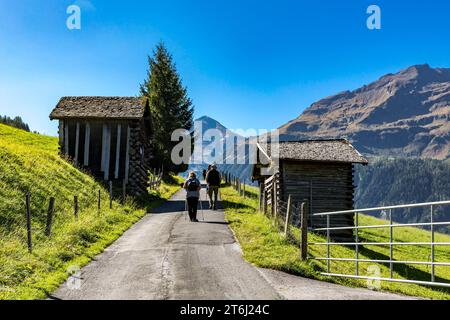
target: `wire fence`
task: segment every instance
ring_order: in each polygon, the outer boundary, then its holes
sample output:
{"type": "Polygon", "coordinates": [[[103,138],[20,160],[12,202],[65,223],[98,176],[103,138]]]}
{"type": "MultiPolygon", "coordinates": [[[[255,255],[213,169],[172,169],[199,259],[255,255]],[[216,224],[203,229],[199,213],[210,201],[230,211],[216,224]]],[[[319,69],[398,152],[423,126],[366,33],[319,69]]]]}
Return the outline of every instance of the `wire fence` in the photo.
{"type": "MultiPolygon", "coordinates": [[[[450,221],[436,221],[436,212],[444,206],[450,206],[450,201],[444,201],[352,210],[310,214],[309,209],[309,204],[307,199],[301,202],[292,203],[290,195],[286,201],[280,198],[279,177],[275,174],[260,185],[259,194],[259,211],[264,213],[272,222],[279,232],[284,234],[287,241],[299,247],[301,260],[308,259],[325,262],[325,269],[322,275],[366,280],[371,281],[384,281],[450,288],[450,280],[447,276],[439,277],[436,273],[436,268],[450,267],[450,252],[440,250],[446,246],[450,246],[450,241],[438,241],[437,227],[450,226],[450,221]],[[398,223],[393,222],[393,210],[408,210],[414,208],[428,208],[430,222],[398,223]],[[394,230],[403,230],[408,227],[421,228],[429,228],[429,238],[409,241],[399,240],[394,235],[394,230]],[[394,248],[412,246],[422,253],[424,247],[429,249],[428,259],[417,261],[413,259],[405,259],[401,254],[396,260],[394,248]],[[402,277],[395,277],[395,271],[400,266],[410,266],[416,265],[429,267],[429,281],[424,280],[422,274],[420,279],[414,279],[414,272],[402,274],[402,277]],[[362,264],[372,264],[387,265],[389,269],[389,277],[362,275],[362,264]],[[371,224],[361,225],[361,214],[374,212],[379,210],[386,215],[387,224],[371,224]],[[388,248],[388,258],[362,256],[360,252],[367,251],[367,246],[375,246],[388,248]],[[354,263],[354,274],[342,273],[332,270],[331,262],[354,263]],[[333,246],[343,246],[348,249],[353,247],[353,257],[331,256],[333,246]],[[331,217],[354,214],[354,224],[345,226],[335,223],[331,217]],[[334,234],[343,231],[350,231],[352,240],[344,242],[335,239],[334,234]],[[326,226],[316,227],[308,224],[312,218],[324,220],[326,226]],[[308,242],[308,232],[317,235],[314,239],[324,239],[319,242],[308,242]],[[362,233],[368,230],[380,230],[369,237],[362,233]],[[314,256],[311,251],[313,247],[325,247],[327,250],[312,250],[319,256],[314,256]],[[382,234],[381,230],[388,230],[387,239],[382,234]],[[439,249],[440,261],[436,258],[439,249]]],[[[228,176],[227,181],[238,191],[241,196],[245,196],[245,185],[236,177],[228,176]]],[[[338,270],[348,270],[348,268],[341,268],[338,270]]]]}
{"type": "MultiPolygon", "coordinates": [[[[2,239],[11,238],[17,238],[26,243],[30,253],[33,253],[33,245],[36,239],[45,240],[44,238],[51,238],[53,230],[57,227],[69,221],[78,221],[81,212],[87,209],[96,210],[99,217],[106,207],[112,210],[115,201],[125,204],[127,197],[127,186],[124,179],[123,181],[108,181],[106,184],[106,189],[99,189],[93,192],[85,190],[71,196],[66,194],[56,194],[53,196],[45,197],[45,192],[24,192],[21,200],[17,198],[10,202],[14,207],[14,212],[23,212],[23,215],[12,214],[1,217],[2,228],[0,230],[2,239]]],[[[149,176],[148,186],[149,190],[158,190],[162,184],[163,172],[154,170],[149,176]]]]}
{"type": "Polygon", "coordinates": [[[446,226],[450,225],[450,221],[446,221],[438,222],[434,221],[434,212],[436,207],[450,205],[450,201],[435,202],[412,204],[342,211],[319,213],[313,214],[313,216],[320,217],[325,217],[327,222],[327,227],[313,228],[313,232],[326,232],[326,242],[311,242],[307,244],[310,246],[326,246],[326,257],[313,257],[312,259],[320,261],[326,261],[326,271],[321,274],[328,276],[360,279],[410,283],[424,285],[445,287],[450,288],[450,283],[441,278],[441,282],[436,280],[436,266],[446,267],[450,267],[450,256],[446,257],[446,261],[436,261],[436,248],[439,246],[450,246],[450,242],[437,242],[435,228],[438,226],[446,226]],[[395,223],[393,220],[393,210],[409,208],[415,208],[417,207],[427,207],[430,211],[430,221],[421,223],[395,223]],[[431,267],[430,274],[430,281],[424,281],[416,279],[400,279],[394,277],[394,265],[423,265],[431,267]],[[402,259],[396,260],[394,254],[394,248],[398,246],[407,246],[420,247],[425,246],[430,248],[430,254],[428,261],[415,261],[402,259]],[[410,241],[408,242],[396,241],[394,235],[394,229],[401,229],[407,227],[430,227],[430,238],[426,241],[410,241]],[[360,275],[360,263],[376,263],[389,265],[389,277],[372,277],[360,275]],[[361,225],[359,221],[360,214],[385,210],[388,212],[388,224],[361,225]],[[360,258],[360,249],[369,246],[389,247],[389,257],[386,259],[374,259],[360,258]],[[369,229],[385,229],[389,230],[389,241],[363,241],[360,237],[361,232],[369,229]],[[354,226],[341,227],[337,226],[331,226],[330,219],[334,215],[355,214],[355,222],[354,226]],[[333,273],[331,270],[331,261],[337,261],[354,263],[354,274],[349,274],[333,273]],[[339,245],[349,246],[354,248],[354,258],[331,257],[331,246],[339,245]],[[354,241],[337,243],[331,240],[330,233],[339,230],[349,230],[353,231],[354,237],[354,241]]]}

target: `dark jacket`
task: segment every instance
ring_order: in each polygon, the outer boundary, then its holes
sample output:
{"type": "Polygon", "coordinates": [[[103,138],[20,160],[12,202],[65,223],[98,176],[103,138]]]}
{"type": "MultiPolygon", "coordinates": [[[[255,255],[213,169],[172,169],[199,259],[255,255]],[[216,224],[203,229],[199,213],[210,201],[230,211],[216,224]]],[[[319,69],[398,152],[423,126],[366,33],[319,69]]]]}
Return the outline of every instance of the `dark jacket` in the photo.
{"type": "Polygon", "coordinates": [[[210,186],[219,187],[221,182],[221,179],[219,171],[215,169],[211,169],[207,174],[206,177],[206,181],[209,187],[210,186]]]}

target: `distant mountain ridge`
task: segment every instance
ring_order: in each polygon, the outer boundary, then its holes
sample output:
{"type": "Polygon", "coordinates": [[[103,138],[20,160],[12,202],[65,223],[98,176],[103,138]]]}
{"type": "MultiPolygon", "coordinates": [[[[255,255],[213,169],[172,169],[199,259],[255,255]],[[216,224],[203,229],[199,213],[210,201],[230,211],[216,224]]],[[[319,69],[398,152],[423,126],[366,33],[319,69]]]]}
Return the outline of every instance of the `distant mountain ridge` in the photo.
{"type": "Polygon", "coordinates": [[[413,66],[394,74],[387,74],[376,81],[353,91],[346,91],[323,99],[313,104],[308,108],[297,118],[280,127],[280,140],[286,140],[313,139],[318,138],[348,138],[359,151],[369,156],[418,157],[425,158],[446,159],[450,158],[450,68],[432,68],[427,64],[413,66]]]}
{"type": "MultiPolygon", "coordinates": [[[[227,128],[218,121],[208,116],[203,116],[195,120],[196,125],[201,125],[201,131],[203,136],[209,129],[216,129],[220,131],[222,135],[223,156],[223,160],[217,163],[218,167],[221,172],[228,172],[246,182],[251,183],[250,179],[252,166],[247,164],[225,164],[225,162],[230,161],[237,163],[236,155],[230,159],[226,158],[227,153],[226,138],[232,136],[240,139],[235,141],[243,141],[246,145],[248,144],[248,140],[227,128]]],[[[209,163],[204,162],[200,164],[195,164],[191,163],[189,166],[189,170],[193,170],[199,173],[206,169],[209,163]]],[[[205,139],[202,141],[203,153],[204,159],[211,155],[211,151],[209,148],[212,142],[205,139]]],[[[248,163],[248,145],[246,147],[245,161],[248,163]]],[[[198,138],[196,137],[196,142],[198,138]]],[[[195,153],[195,146],[194,151],[195,153]]]]}
{"type": "Polygon", "coordinates": [[[216,129],[220,131],[225,137],[227,129],[227,128],[218,121],[208,116],[203,116],[195,120],[195,124],[196,123],[200,122],[202,126],[203,135],[207,130],[212,129],[216,129]]]}

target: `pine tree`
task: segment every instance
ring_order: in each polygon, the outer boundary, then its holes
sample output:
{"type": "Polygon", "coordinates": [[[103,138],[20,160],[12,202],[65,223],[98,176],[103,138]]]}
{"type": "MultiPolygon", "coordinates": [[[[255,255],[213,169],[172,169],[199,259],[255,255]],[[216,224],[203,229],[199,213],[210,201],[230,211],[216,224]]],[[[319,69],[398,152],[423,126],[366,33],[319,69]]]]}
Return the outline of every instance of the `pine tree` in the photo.
{"type": "Polygon", "coordinates": [[[154,131],[154,143],[155,161],[153,165],[156,167],[164,166],[165,171],[180,172],[187,170],[187,165],[175,166],[171,160],[171,151],[176,142],[171,142],[171,135],[174,130],[181,128],[191,130],[193,126],[193,116],[194,108],[191,100],[188,96],[186,87],[184,87],[177,71],[171,55],[167,50],[163,43],[159,43],[152,57],[148,57],[149,67],[146,79],[140,88],[141,95],[149,100],[154,131]]]}
{"type": "Polygon", "coordinates": [[[29,128],[28,124],[25,123],[20,116],[16,116],[15,118],[11,118],[6,116],[0,116],[0,123],[7,125],[30,132],[30,128],[29,128]]]}

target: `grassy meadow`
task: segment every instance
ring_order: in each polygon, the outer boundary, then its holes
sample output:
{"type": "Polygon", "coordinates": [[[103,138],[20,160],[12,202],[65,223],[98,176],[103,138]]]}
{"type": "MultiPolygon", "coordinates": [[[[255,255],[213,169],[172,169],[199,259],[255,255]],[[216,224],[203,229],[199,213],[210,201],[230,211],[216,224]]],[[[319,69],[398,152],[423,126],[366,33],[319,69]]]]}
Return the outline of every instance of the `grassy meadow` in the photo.
{"type": "Polygon", "coordinates": [[[158,191],[151,191],[147,197],[137,202],[130,198],[123,203],[114,200],[112,211],[109,207],[109,195],[104,186],[96,181],[89,175],[77,169],[58,155],[58,143],[56,138],[30,133],[0,124],[0,299],[44,299],[66,279],[70,268],[84,266],[96,255],[100,253],[141,217],[168,198],[179,189],[180,179],[176,177],[164,182],[158,191]],[[28,191],[31,195],[31,207],[33,250],[30,254],[27,247],[26,215],[25,195],[28,191]],[[45,235],[47,209],[50,196],[55,198],[55,210],[51,237],[45,235]],[[73,198],[76,194],[79,199],[79,209],[78,220],[74,219],[73,198]],[[100,189],[101,194],[102,210],[97,211],[97,196],[100,189]]]}
{"type": "MultiPolygon", "coordinates": [[[[247,187],[247,196],[244,200],[233,188],[228,186],[221,190],[227,220],[234,231],[243,250],[244,258],[249,262],[259,267],[274,269],[297,275],[341,284],[354,287],[367,287],[367,280],[327,277],[319,274],[326,271],[326,261],[309,260],[304,262],[300,260],[299,240],[300,232],[298,228],[291,227],[292,238],[287,241],[273,221],[258,211],[258,189],[253,187],[247,187]]],[[[380,290],[432,299],[450,299],[450,289],[392,282],[382,281],[380,290]]],[[[394,246],[394,259],[404,261],[430,261],[430,246],[403,246],[394,246]]],[[[430,266],[394,264],[394,278],[430,281],[430,266]]],[[[431,236],[430,232],[412,227],[394,228],[394,237],[396,242],[425,242],[430,240],[431,236]]],[[[368,259],[389,260],[389,246],[383,246],[365,245],[360,247],[360,259],[368,259]]],[[[384,229],[364,229],[360,231],[359,235],[361,242],[389,242],[389,228],[384,229]]],[[[331,273],[355,275],[355,262],[340,262],[330,261],[331,273]]],[[[389,264],[364,263],[359,262],[359,274],[365,276],[374,276],[369,271],[369,267],[375,265],[380,268],[380,277],[389,277],[389,264]]],[[[335,245],[330,250],[331,257],[348,258],[355,258],[354,247],[335,245]]],[[[450,283],[450,267],[435,266],[436,281],[450,283]]],[[[443,262],[450,262],[450,246],[436,246],[436,261],[443,262]]],[[[359,221],[361,225],[388,224],[388,222],[365,215],[360,214],[359,221]]],[[[326,246],[309,246],[308,253],[310,257],[326,257],[326,246]]],[[[325,237],[309,232],[308,242],[326,242],[325,237]]],[[[436,242],[450,242],[450,236],[442,234],[436,234],[436,242]]]]}

